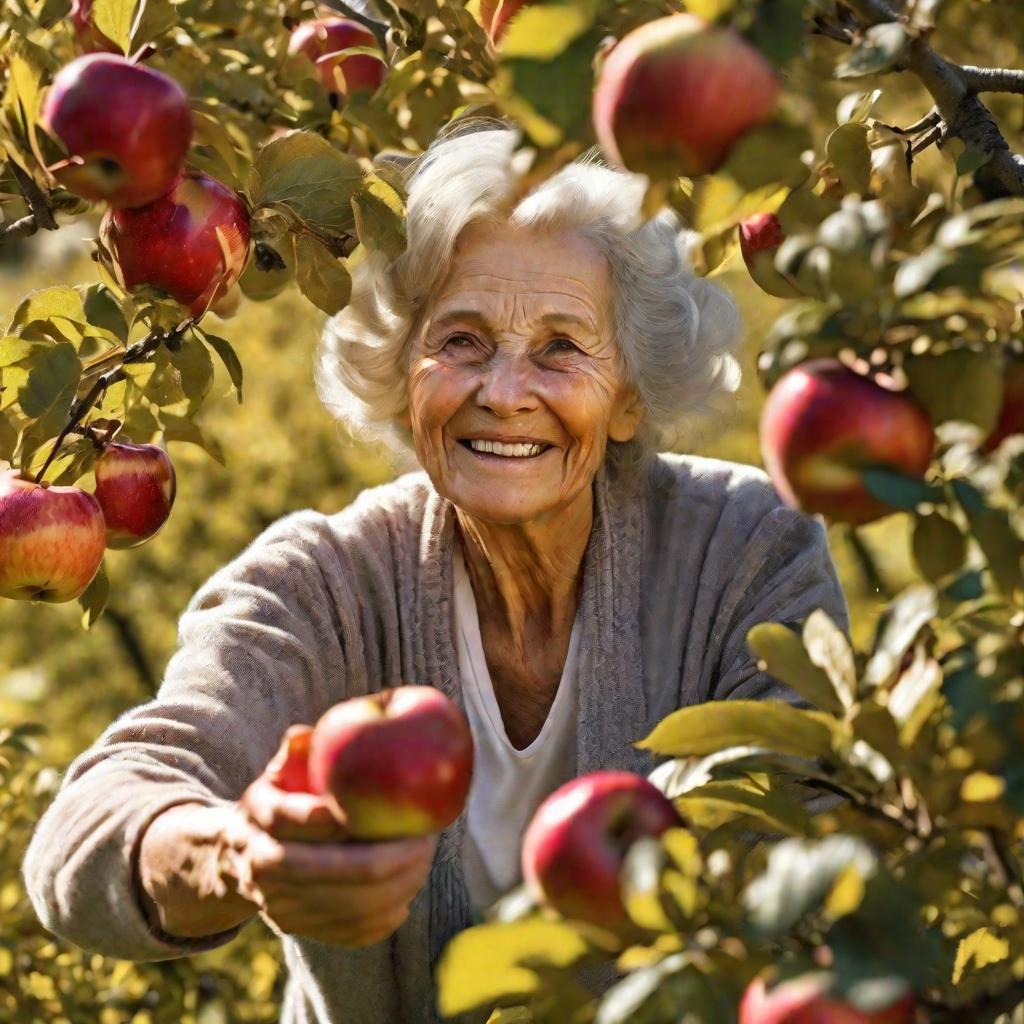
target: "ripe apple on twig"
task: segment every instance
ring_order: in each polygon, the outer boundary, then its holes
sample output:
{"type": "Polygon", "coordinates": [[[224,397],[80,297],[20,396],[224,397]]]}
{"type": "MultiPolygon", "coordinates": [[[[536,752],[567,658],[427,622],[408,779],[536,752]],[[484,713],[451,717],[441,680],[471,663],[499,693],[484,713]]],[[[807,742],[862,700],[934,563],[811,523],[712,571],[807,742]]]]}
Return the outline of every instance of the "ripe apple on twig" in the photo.
{"type": "Polygon", "coordinates": [[[169,194],[144,207],[108,211],[101,224],[99,237],[113,259],[115,272],[128,291],[145,284],[163,290],[197,316],[226,294],[244,269],[250,243],[250,217],[243,200],[230,188],[208,175],[197,173],[184,176],[169,194]]]}
{"type": "Polygon", "coordinates": [[[539,900],[562,915],[615,931],[629,921],[622,899],[620,877],[625,857],[631,845],[642,837],[656,837],[683,823],[671,802],[646,778],[627,772],[595,772],[570,781],[555,791],[540,805],[525,833],[522,851],[522,871],[528,887],[539,900]]]}
{"type": "Polygon", "coordinates": [[[9,469],[0,474],[0,597],[56,603],[72,600],[84,592],[99,570],[105,547],[105,531],[103,515],[96,498],[79,488],[50,486],[23,479],[17,470],[9,469]]]}
{"type": "Polygon", "coordinates": [[[341,51],[356,47],[378,48],[378,41],[369,30],[352,20],[336,17],[326,17],[299,24],[290,35],[288,54],[301,54],[314,64],[319,78],[325,90],[342,98],[357,90],[375,91],[381,84],[387,72],[387,64],[382,57],[359,53],[340,56],[341,51]]]}
{"type": "Polygon", "coordinates": [[[829,995],[832,980],[829,972],[813,972],[779,983],[769,990],[763,977],[754,979],[748,987],[740,1005],[739,1024],[910,1024],[914,1019],[915,1001],[911,993],[906,994],[888,1006],[874,1011],[862,1011],[849,1003],[829,995]]]}
{"type": "Polygon", "coordinates": [[[928,414],[909,393],[889,390],[832,359],[822,358],[800,364],[783,375],[768,396],[761,415],[760,434],[764,464],[778,493],[787,504],[812,514],[819,513],[834,521],[860,525],[891,513],[895,510],[872,495],[862,480],[861,470],[877,466],[920,477],[928,468],[934,444],[934,430],[928,414]]]}
{"type": "Polygon", "coordinates": [[[176,479],[173,465],[167,453],[157,445],[119,442],[108,445],[95,463],[95,496],[103,512],[106,525],[106,543],[109,548],[118,549],[137,547],[154,536],[168,519],[176,495],[176,479]]]}
{"type": "Polygon", "coordinates": [[[775,213],[760,213],[745,219],[739,224],[739,237],[741,253],[752,279],[766,293],[782,298],[801,297],[805,295],[794,282],[778,271],[775,265],[775,256],[785,237],[781,222],[775,213]]]}
{"type": "Polygon", "coordinates": [[[57,74],[48,93],[40,116],[47,131],[60,140],[68,151],[68,159],[49,168],[59,182],[69,190],[88,199],[107,202],[115,207],[136,207],[152,202],[167,193],[181,176],[192,135],[192,118],[187,96],[179,84],[166,75],[114,54],[96,53],[76,58],[57,74]]]}
{"type": "Polygon", "coordinates": [[[629,33],[610,51],[602,66],[593,98],[595,132],[604,152],[616,165],[657,178],[691,177],[710,173],[722,166],[734,144],[752,128],[768,119],[774,110],[780,86],[776,75],[760,53],[730,28],[711,25],[695,15],[682,13],[650,21],[629,33]]]}

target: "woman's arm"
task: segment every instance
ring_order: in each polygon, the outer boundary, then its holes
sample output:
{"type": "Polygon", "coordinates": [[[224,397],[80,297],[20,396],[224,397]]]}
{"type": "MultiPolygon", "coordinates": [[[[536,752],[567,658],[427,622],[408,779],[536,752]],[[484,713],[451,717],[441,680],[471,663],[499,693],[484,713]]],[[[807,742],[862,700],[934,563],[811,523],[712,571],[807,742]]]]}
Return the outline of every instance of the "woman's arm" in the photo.
{"type": "MultiPolygon", "coordinates": [[[[318,563],[333,556],[335,539],[328,518],[313,512],[296,514],[274,524],[243,553],[200,588],[180,621],[178,646],[156,699],[122,714],[69,768],[57,797],[38,823],[23,865],[26,889],[46,929],[84,948],[123,959],[155,961],[188,955],[223,944],[235,935],[243,918],[241,905],[233,899],[230,913],[216,911],[231,927],[203,938],[180,938],[163,932],[145,911],[132,871],[151,823],[182,804],[230,813],[250,782],[265,769],[289,724],[311,721],[344,695],[347,661],[339,636],[358,636],[359,628],[328,587],[328,577],[339,577],[339,568],[318,563]]],[[[169,816],[153,841],[168,843],[169,816]]]]}

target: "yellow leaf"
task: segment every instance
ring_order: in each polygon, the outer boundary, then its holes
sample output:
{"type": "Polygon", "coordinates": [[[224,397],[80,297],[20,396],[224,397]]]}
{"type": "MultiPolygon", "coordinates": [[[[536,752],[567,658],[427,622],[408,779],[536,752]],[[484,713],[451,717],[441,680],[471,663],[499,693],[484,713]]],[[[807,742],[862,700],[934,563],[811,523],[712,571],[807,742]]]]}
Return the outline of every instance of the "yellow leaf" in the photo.
{"type": "Polygon", "coordinates": [[[966,777],[962,784],[960,794],[961,799],[967,802],[992,802],[1000,799],[1005,791],[1005,779],[983,772],[974,772],[966,777]]]}
{"type": "Polygon", "coordinates": [[[852,863],[842,870],[836,879],[825,901],[825,908],[829,915],[835,919],[840,918],[856,911],[863,899],[865,888],[864,877],[852,863]]]}
{"type": "Polygon", "coordinates": [[[518,12],[510,22],[507,32],[499,46],[503,58],[522,58],[545,61],[549,61],[560,55],[569,45],[593,24],[596,5],[590,0],[579,0],[571,4],[555,4],[526,7],[518,12]]]}
{"type": "Polygon", "coordinates": [[[1009,954],[1009,942],[993,934],[987,929],[981,928],[972,933],[959,943],[952,976],[952,984],[958,985],[968,967],[973,965],[974,970],[978,971],[991,964],[1005,960],[1009,954]]]}

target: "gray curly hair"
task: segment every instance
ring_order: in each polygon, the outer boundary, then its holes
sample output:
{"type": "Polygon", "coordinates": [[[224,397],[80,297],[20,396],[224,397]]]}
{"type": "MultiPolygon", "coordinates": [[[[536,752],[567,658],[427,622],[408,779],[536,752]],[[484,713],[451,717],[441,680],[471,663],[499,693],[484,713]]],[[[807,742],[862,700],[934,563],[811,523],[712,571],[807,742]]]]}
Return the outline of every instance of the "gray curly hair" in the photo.
{"type": "Polygon", "coordinates": [[[407,366],[410,341],[432,296],[446,278],[459,234],[470,222],[502,218],[516,226],[577,230],[595,244],[609,262],[612,292],[612,320],[627,373],[642,399],[645,411],[636,436],[629,442],[610,441],[606,458],[621,467],[636,467],[655,452],[689,445],[732,408],[731,396],[740,384],[740,368],[733,354],[741,338],[740,316],[732,298],[718,286],[694,274],[688,252],[694,234],[680,229],[677,217],[668,210],[645,222],[640,214],[647,178],[604,167],[592,153],[568,165],[522,196],[522,155],[516,153],[518,131],[489,120],[441,137],[407,168],[408,198],[407,249],[395,260],[370,252],[354,271],[350,304],[326,323],[317,356],[316,383],[321,402],[358,438],[384,442],[402,462],[409,462],[413,447],[411,431],[400,421],[409,404],[407,366]]]}

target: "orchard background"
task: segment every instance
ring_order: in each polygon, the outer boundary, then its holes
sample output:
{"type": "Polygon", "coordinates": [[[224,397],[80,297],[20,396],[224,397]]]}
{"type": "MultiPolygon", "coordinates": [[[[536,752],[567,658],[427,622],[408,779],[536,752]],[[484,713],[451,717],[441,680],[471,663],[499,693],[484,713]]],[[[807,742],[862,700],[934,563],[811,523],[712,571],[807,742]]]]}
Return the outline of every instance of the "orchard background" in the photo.
{"type": "Polygon", "coordinates": [[[938,429],[927,481],[880,469],[864,478],[895,512],[865,526],[831,523],[828,536],[851,606],[854,655],[819,621],[805,653],[765,632],[756,652],[828,715],[826,750],[805,751],[748,722],[681,721],[661,741],[678,760],[665,784],[681,800],[701,847],[643,845],[629,873],[630,910],[650,938],[623,954],[583,928],[543,918],[516,893],[481,930],[465,933],[445,963],[443,997],[450,1011],[506,1003],[502,1020],[732,1021],[745,984],[770,961],[799,974],[828,946],[841,993],[875,1007],[908,987],[917,993],[919,1020],[1024,1021],[1024,897],[1019,847],[1024,796],[1024,598],[1021,576],[1024,441],[983,450],[999,413],[1005,370],[1020,353],[1024,202],[1023,73],[988,78],[976,68],[1023,66],[1024,13],[1016,3],[967,0],[723,0],[531,3],[492,41],[482,27],[497,5],[394,0],[367,11],[390,65],[380,90],[333,99],[310,65],[285,51],[295,25],[349,8],[345,4],[99,0],[79,29],[66,0],[3,0],[0,36],[4,96],[0,112],[0,299],[7,334],[0,343],[0,458],[49,481],[92,489],[93,438],[72,430],[53,459],[54,442],[68,424],[168,448],[177,470],[178,496],[168,524],[142,548],[107,553],[102,574],[76,604],[0,603],[0,1018],[28,1022],[275,1021],[282,978],[277,941],[260,920],[227,947],[192,959],[145,965],[113,962],[53,940],[40,929],[18,879],[21,854],[63,768],[122,711],[155,694],[182,609],[196,587],[282,514],[305,506],[331,512],[395,472],[386,457],[345,436],[313,396],[313,348],[324,316],[346,304],[348,271],[366,249],[401,250],[403,205],[397,155],[420,152],[451,119],[478,114],[516,118],[539,177],[594,144],[590,97],[610,40],[683,9],[736,28],[781,72],[785,87],[772,123],[747,133],[713,175],[651,181],[649,210],[672,204],[701,235],[692,257],[738,298],[748,330],[736,413],[728,430],[704,440],[697,452],[760,465],[758,422],[766,388],[808,356],[832,356],[913,390],[938,429]],[[115,266],[91,259],[104,204],[79,201],[46,173],[63,155],[39,123],[45,91],[59,69],[96,42],[93,31],[184,85],[195,117],[189,163],[245,194],[254,233],[241,290],[252,297],[276,291],[282,259],[290,283],[267,299],[244,298],[235,316],[182,327],[182,309],[151,289],[125,295],[115,266]],[[852,798],[843,809],[810,820],[775,781],[812,753],[819,777],[852,798]],[[739,222],[777,209],[789,241],[757,274],[776,298],[754,284],[738,249],[739,222]],[[620,958],[631,982],[597,1006],[581,997],[564,968],[571,960],[620,958]],[[87,410],[73,406],[131,345],[170,329],[176,344],[161,344],[87,410]],[[751,826],[807,841],[766,866],[766,850],[744,855],[740,831],[751,826]],[[835,833],[861,838],[841,848],[835,833]]]}

